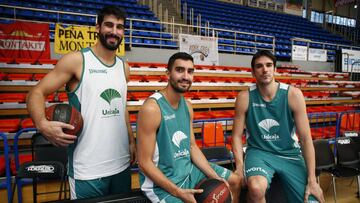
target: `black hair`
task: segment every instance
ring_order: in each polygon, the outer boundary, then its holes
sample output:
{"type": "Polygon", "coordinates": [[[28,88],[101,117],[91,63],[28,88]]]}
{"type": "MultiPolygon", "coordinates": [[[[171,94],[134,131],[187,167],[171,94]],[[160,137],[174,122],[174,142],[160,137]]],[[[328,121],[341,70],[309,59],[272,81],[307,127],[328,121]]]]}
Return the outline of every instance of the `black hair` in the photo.
{"type": "Polygon", "coordinates": [[[187,53],[183,52],[178,52],[174,54],[169,58],[169,60],[167,65],[167,69],[170,71],[175,61],[175,60],[180,59],[187,61],[189,61],[189,60],[193,62],[194,63],[193,57],[187,53]]]}
{"type": "Polygon", "coordinates": [[[274,67],[276,66],[276,57],[268,50],[259,50],[253,57],[251,63],[251,68],[254,69],[255,64],[255,60],[256,60],[261,57],[264,56],[268,57],[269,58],[273,61],[274,67]]]}
{"type": "Polygon", "coordinates": [[[100,25],[101,25],[103,21],[105,16],[112,15],[114,15],[117,19],[121,19],[124,20],[124,24],[126,20],[126,13],[122,8],[115,6],[104,6],[98,13],[97,20],[97,24],[100,25]]]}

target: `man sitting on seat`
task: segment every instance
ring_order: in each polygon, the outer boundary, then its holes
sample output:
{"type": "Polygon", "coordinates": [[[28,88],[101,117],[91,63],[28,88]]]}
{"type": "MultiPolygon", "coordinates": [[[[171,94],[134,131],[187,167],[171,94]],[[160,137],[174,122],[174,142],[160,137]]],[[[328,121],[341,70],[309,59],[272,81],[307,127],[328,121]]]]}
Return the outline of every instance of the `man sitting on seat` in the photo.
{"type": "Polygon", "coordinates": [[[306,112],[305,100],[300,90],[294,87],[274,81],[274,76],[276,60],[272,53],[268,51],[259,51],[253,57],[251,64],[253,77],[256,79],[256,85],[251,86],[249,91],[243,91],[238,94],[236,101],[235,114],[233,132],[233,148],[236,165],[236,173],[242,177],[244,169],[248,188],[248,202],[265,202],[265,194],[275,173],[279,176],[286,194],[289,202],[302,202],[313,201],[317,202],[314,197],[320,202],[324,202],[322,190],[316,181],[315,172],[315,160],[314,149],[310,132],[309,123],[306,112]],[[247,140],[248,146],[246,151],[245,164],[243,167],[243,156],[242,137],[245,125],[247,129],[247,140]],[[298,142],[298,138],[295,132],[300,136],[301,148],[298,142]]]}

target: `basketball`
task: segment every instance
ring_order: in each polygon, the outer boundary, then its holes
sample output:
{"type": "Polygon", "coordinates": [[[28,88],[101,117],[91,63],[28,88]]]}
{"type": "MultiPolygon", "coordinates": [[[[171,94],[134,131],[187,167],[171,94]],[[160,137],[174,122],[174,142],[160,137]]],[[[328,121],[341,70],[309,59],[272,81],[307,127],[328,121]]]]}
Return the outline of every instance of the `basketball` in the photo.
{"type": "Polygon", "coordinates": [[[70,134],[73,135],[80,135],[83,125],[83,119],[80,112],[68,104],[56,104],[46,108],[45,112],[46,116],[47,119],[51,121],[58,121],[69,124],[74,126],[74,130],[67,129],[63,129],[64,133],[70,134]]]}
{"type": "Polygon", "coordinates": [[[230,203],[231,201],[231,196],[230,191],[224,182],[216,179],[205,179],[201,181],[195,186],[195,189],[203,189],[203,193],[195,194],[194,196],[197,202],[200,203],[230,203]]]}

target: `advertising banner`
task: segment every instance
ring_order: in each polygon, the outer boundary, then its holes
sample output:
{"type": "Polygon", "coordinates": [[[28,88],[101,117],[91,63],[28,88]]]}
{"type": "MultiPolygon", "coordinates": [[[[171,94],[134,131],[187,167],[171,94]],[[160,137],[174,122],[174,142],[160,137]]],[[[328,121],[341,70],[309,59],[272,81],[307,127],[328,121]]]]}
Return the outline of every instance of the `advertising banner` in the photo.
{"type": "Polygon", "coordinates": [[[360,51],[358,50],[356,50],[342,49],[342,55],[341,59],[342,63],[342,72],[360,72],[360,51]]]}
{"type": "Polygon", "coordinates": [[[309,48],[308,53],[308,60],[311,61],[315,61],[326,62],[327,60],[327,50],[323,49],[321,49],[309,48]]]}
{"type": "Polygon", "coordinates": [[[292,60],[307,61],[307,56],[308,48],[305,46],[293,45],[292,48],[292,60]]]}
{"type": "MultiPolygon", "coordinates": [[[[65,54],[69,52],[79,51],[80,49],[92,46],[96,43],[98,37],[96,29],[94,26],[71,26],[64,28],[60,24],[56,24],[55,35],[55,40],[54,45],[55,53],[60,54],[65,54]]],[[[117,51],[117,56],[125,56],[125,39],[123,39],[117,51]]]]}
{"type": "Polygon", "coordinates": [[[197,65],[219,65],[219,61],[218,46],[217,38],[213,37],[195,36],[194,35],[180,34],[179,37],[180,50],[181,52],[185,52],[191,55],[194,59],[194,64],[197,65]]]}
{"type": "Polygon", "coordinates": [[[38,59],[50,59],[50,50],[49,29],[49,25],[41,23],[20,22],[16,22],[11,24],[0,24],[0,57],[5,58],[24,58],[37,60],[38,59]]]}

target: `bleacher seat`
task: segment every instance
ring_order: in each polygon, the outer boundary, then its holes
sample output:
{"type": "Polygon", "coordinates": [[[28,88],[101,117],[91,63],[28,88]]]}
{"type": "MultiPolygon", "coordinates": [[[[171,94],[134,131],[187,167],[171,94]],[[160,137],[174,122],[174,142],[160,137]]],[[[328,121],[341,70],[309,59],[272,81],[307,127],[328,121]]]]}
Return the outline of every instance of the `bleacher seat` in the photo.
{"type": "Polygon", "coordinates": [[[17,132],[15,131],[19,130],[20,124],[20,120],[22,119],[0,119],[0,132],[17,132]]]}

